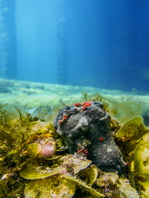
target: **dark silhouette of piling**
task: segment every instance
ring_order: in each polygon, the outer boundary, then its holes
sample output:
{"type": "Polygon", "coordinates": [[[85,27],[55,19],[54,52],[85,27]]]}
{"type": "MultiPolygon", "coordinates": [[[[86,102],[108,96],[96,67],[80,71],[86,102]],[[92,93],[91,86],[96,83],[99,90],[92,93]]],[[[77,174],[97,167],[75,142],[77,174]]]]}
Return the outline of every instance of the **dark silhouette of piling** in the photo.
{"type": "Polygon", "coordinates": [[[17,77],[17,44],[16,33],[15,14],[15,0],[6,0],[1,2],[1,6],[2,24],[3,44],[3,66],[2,64],[3,70],[3,76],[7,78],[16,79],[17,77]]]}

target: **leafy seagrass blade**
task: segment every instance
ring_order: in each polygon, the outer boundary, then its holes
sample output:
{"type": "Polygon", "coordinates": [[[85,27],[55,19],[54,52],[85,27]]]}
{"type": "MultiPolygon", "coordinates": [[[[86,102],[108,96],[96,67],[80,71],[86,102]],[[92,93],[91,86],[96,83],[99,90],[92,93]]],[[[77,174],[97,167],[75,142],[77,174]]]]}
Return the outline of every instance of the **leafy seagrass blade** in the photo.
{"type": "Polygon", "coordinates": [[[41,179],[55,175],[61,172],[62,170],[62,168],[58,166],[58,167],[53,168],[53,169],[48,167],[44,167],[44,168],[32,162],[28,161],[27,161],[23,167],[20,172],[20,175],[25,179],[33,180],[36,179],[41,179]]]}
{"type": "Polygon", "coordinates": [[[146,133],[149,132],[149,128],[148,128],[144,125],[142,117],[138,116],[136,117],[135,117],[125,123],[119,130],[116,134],[117,139],[118,138],[122,138],[124,137],[126,141],[136,139],[136,140],[138,139],[146,133]]]}
{"type": "Polygon", "coordinates": [[[135,117],[125,123],[118,131],[115,136],[117,138],[127,144],[127,151],[125,152],[130,153],[135,148],[140,138],[145,134],[149,132],[149,128],[148,128],[144,125],[142,117],[138,116],[136,117],[135,117]]]}
{"type": "Polygon", "coordinates": [[[63,177],[68,180],[71,181],[75,182],[77,186],[81,187],[82,188],[95,198],[99,198],[104,197],[104,195],[94,189],[89,186],[83,181],[74,177],[70,175],[65,175],[65,174],[60,177],[63,177]]]}
{"type": "Polygon", "coordinates": [[[24,194],[25,198],[38,198],[36,197],[45,198],[54,198],[52,197],[61,198],[71,198],[74,196],[76,188],[76,184],[73,182],[65,179],[58,176],[54,176],[49,178],[40,179],[29,181],[26,186],[24,192],[24,194]]]}

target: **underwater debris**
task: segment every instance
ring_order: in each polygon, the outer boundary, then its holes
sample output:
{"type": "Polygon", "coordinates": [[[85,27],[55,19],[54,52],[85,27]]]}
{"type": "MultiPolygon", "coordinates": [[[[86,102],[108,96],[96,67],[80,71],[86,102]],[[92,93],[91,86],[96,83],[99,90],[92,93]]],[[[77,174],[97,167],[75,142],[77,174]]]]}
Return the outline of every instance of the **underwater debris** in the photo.
{"type": "Polygon", "coordinates": [[[110,125],[111,116],[103,109],[103,103],[96,101],[87,101],[80,105],[76,104],[67,106],[59,111],[54,121],[54,125],[57,131],[57,133],[63,137],[70,153],[78,153],[83,155],[92,160],[92,162],[98,166],[101,170],[113,172],[117,171],[121,174],[123,172],[125,165],[122,155],[112,136],[110,125]],[[64,119],[64,116],[67,116],[67,119],[64,119]]]}

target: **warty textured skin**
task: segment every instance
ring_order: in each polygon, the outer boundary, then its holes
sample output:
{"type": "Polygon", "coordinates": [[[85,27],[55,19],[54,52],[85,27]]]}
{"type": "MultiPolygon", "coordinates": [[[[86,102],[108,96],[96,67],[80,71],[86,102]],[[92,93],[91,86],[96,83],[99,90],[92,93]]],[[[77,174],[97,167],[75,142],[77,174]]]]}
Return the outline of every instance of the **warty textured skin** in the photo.
{"type": "Polygon", "coordinates": [[[89,101],[81,104],[77,103],[73,105],[67,106],[59,111],[54,121],[54,126],[56,129],[58,134],[62,136],[64,139],[70,153],[78,153],[84,155],[100,168],[102,171],[111,172],[117,172],[120,174],[122,173],[125,167],[125,162],[123,161],[123,157],[120,151],[113,138],[110,126],[110,122],[111,118],[109,114],[103,109],[103,103],[96,101],[89,101]]]}

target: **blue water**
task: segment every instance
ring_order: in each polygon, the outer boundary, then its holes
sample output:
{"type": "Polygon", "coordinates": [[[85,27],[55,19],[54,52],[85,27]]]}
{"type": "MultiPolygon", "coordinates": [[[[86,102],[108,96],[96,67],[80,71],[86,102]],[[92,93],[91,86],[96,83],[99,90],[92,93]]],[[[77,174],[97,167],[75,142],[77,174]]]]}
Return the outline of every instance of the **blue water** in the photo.
{"type": "Polygon", "coordinates": [[[20,80],[40,82],[85,86],[90,86],[107,89],[115,89],[131,91],[145,91],[149,92],[149,24],[149,11],[148,13],[149,4],[149,0],[10,0],[0,0],[0,77],[20,80]]]}

